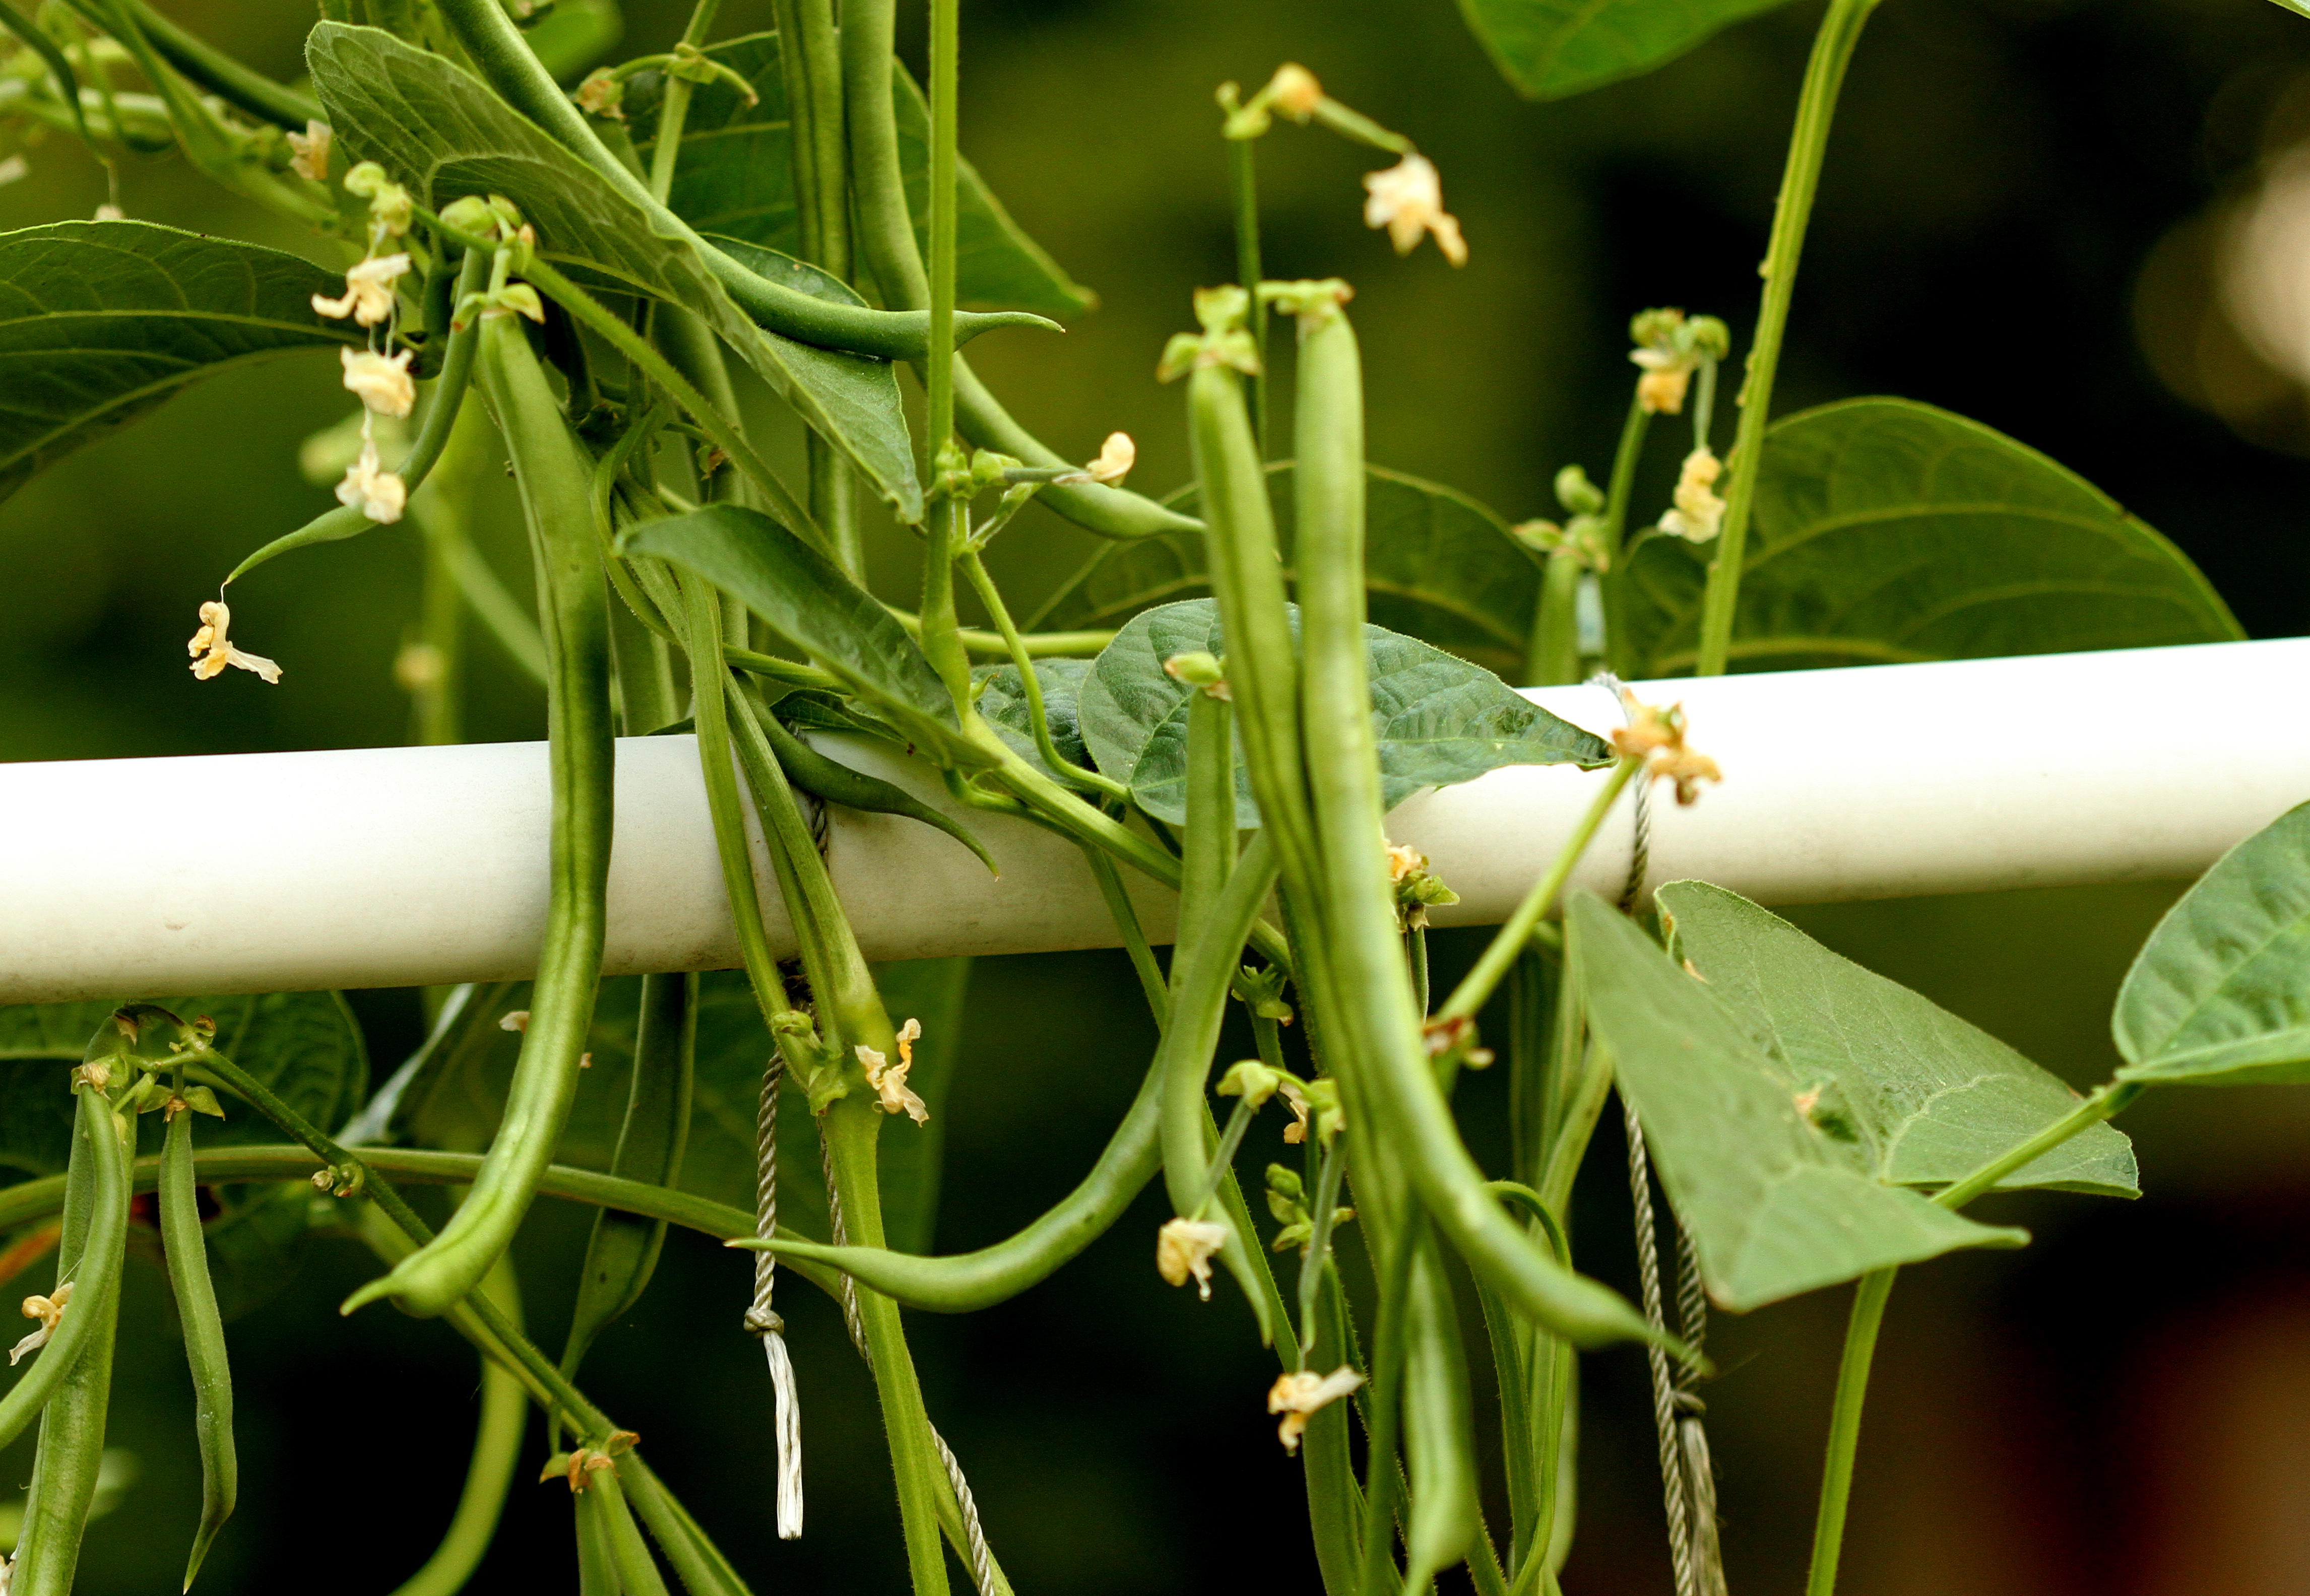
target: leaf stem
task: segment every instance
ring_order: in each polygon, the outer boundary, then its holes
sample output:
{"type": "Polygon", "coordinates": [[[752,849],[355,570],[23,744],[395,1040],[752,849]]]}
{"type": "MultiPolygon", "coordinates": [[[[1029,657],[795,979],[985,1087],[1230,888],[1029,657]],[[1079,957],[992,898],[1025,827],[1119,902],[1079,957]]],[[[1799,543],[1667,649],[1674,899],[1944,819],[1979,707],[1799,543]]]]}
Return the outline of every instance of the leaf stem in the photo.
{"type": "Polygon", "coordinates": [[[1252,406],[1260,457],[1268,458],[1270,445],[1269,387],[1266,370],[1270,308],[1258,293],[1263,272],[1255,158],[1255,140],[1246,138],[1227,138],[1239,282],[1250,298],[1249,327],[1259,358],[1259,369],[1251,374],[1252,406]]]}
{"type": "Polygon", "coordinates": [[[1112,799],[1127,800],[1129,788],[1099,772],[1067,760],[1059,752],[1050,733],[1043,694],[1025,638],[1018,630],[996,585],[976,550],[967,548],[961,556],[963,572],[995,624],[1004,647],[1020,676],[1021,692],[1029,707],[1031,730],[1038,753],[1053,771],[1068,779],[1083,784],[1112,799]]]}
{"type": "Polygon", "coordinates": [[[1837,1384],[1806,1596],[1831,1596],[1835,1587],[1866,1388],[1883,1314],[1898,1269],[1886,1268],[1863,1275],[1854,1294],[1837,1384]]]}
{"type": "Polygon", "coordinates": [[[1439,1020],[1472,1018],[1481,1010],[1528,944],[1540,920],[1557,899],[1605,817],[1638,768],[1639,760],[1623,758],[1617,764],[1545,874],[1531,889],[1435,1017],[1439,1020]]]}
{"type": "MultiPolygon", "coordinates": [[[[669,72],[664,77],[659,119],[652,155],[649,185],[651,194],[661,205],[669,200],[688,113],[696,86],[688,79],[669,72]]],[[[702,48],[722,0],[698,0],[681,41],[694,48],[702,48]]]]}
{"type": "Polygon", "coordinates": [[[1632,397],[1616,451],[1608,486],[1605,516],[1605,542],[1611,561],[1600,579],[1605,613],[1606,663],[1614,673],[1627,678],[1639,669],[1630,651],[1626,612],[1625,573],[1629,550],[1626,530],[1635,477],[1648,431],[1652,413],[1637,400],[1632,397]]]}
{"type": "Polygon", "coordinates": [[[954,354],[952,335],[956,291],[956,174],[959,73],[959,0],[930,0],[928,94],[930,122],[928,222],[929,337],[925,383],[927,398],[925,447],[933,473],[954,431],[954,354]]]}
{"type": "Polygon", "coordinates": [[[1772,393],[1809,218],[1842,82],[1860,35],[1879,0],[1831,0],[1813,41],[1762,272],[1766,286],[1739,403],[1741,414],[1731,461],[1733,475],[1704,601],[1696,674],[1707,677],[1726,670],[1750,515],[1759,478],[1772,393]]]}

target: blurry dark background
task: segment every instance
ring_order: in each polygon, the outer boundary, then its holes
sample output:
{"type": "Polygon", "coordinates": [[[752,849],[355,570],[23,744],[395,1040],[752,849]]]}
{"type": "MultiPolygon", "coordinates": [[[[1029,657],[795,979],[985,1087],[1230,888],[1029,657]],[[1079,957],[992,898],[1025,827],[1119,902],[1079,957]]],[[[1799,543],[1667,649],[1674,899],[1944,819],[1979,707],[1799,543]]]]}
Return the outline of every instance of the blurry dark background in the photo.
{"type": "MultiPolygon", "coordinates": [[[[1814,4],[1746,22],[1657,74],[1558,105],[1519,103],[1442,0],[974,0],[965,13],[964,146],[1025,226],[1105,300],[1062,340],[1007,334],[973,354],[1025,420],[1081,458],[1117,426],[1141,441],[1140,484],[1160,491],[1186,474],[1178,400],[1151,372],[1194,285],[1232,275],[1214,84],[1304,61],[1337,97],[1413,135],[1438,163],[1473,259],[1454,273],[1429,249],[1400,262],[1359,221],[1366,152],[1287,126],[1262,146],[1271,274],[1350,277],[1368,357],[1373,458],[1469,490],[1514,519],[1541,513],[1559,464],[1605,465],[1630,380],[1620,332],[1630,311],[1664,302],[1724,315],[1743,342],[1814,4]]],[[[2178,542],[2259,636],[2303,632],[2310,599],[2300,396],[2224,329],[2208,262],[2213,219],[2310,125],[2310,22],[2254,0],[1888,0],[1853,67],[1806,255],[1776,410],[1867,392],[1910,395],[1983,419],[2071,464],[2178,542]]],[[[2058,1196],[1989,1204],[2036,1233],[2028,1251],[1953,1257],[1906,1273],[1896,1293],[1864,1432],[1844,1588],[1856,1596],[2310,1591],[2310,1098],[2286,1091],[2172,1091],[2130,1110],[2147,1197],[2128,1206],[2058,1196]]],[[[0,508],[0,589],[9,594],[11,690],[0,698],[0,757],[45,759],[396,743],[410,719],[390,665],[414,613],[417,549],[402,528],[282,560],[235,588],[236,639],[284,662],[284,684],[193,681],[181,650],[197,604],[237,558],[326,502],[296,471],[297,443],[350,408],[319,357],[227,376],[39,479],[0,508]]],[[[1148,1203],[1056,1280],[989,1314],[911,1322],[932,1409],[971,1472],[994,1542],[1021,1592],[1315,1591],[1298,1479],[1261,1406],[1273,1367],[1226,1288],[1208,1308],[1155,1280],[1148,1203]]],[[[386,1592],[423,1560],[455,1501],[473,1416],[473,1360],[446,1327],[332,1307],[372,1266],[350,1243],[305,1254],[286,1290],[231,1328],[242,1413],[243,1506],[210,1560],[214,1589],[386,1592]]],[[[811,1534],[793,1546],[771,1538],[769,1383],[738,1323],[746,1265],[695,1236],[675,1236],[650,1297],[595,1352],[588,1379],[762,1590],[899,1591],[904,1578],[872,1393],[827,1302],[788,1288],[808,1419],[811,1534]]],[[[1007,1234],[1072,1183],[1129,1097],[1152,1037],[1118,958],[981,960],[948,1130],[942,1250],[1007,1234]]],[[[2130,887],[1816,908],[1796,918],[1835,947],[1948,1004],[2080,1085],[2108,1072],[2107,1006],[2127,959],[2174,889],[2130,887]]],[[[1795,1589],[1802,1574],[1845,1292],[1718,1322],[1710,1410],[1734,1590],[1795,1589]]],[[[135,1455],[135,1493],[92,1533],[83,1590],[173,1590],[196,1497],[186,1382],[157,1273],[132,1284],[111,1444],[135,1455]]],[[[1574,1596],[1668,1590],[1641,1359],[1624,1350],[1588,1359],[1574,1596]]],[[[127,214],[304,248],[308,244],[165,160],[126,168],[127,214]]],[[[560,1491],[519,1484],[479,1591],[565,1583],[569,1511],[560,1491]]],[[[292,75],[308,9],[293,0],[163,0],[169,12],[272,73],[292,75]]],[[[106,191],[72,143],[52,138],[0,197],[0,226],[90,214],[106,191]]],[[[543,1204],[522,1249],[532,1323],[556,1345],[586,1216],[543,1204]]],[[[1581,1192],[1578,1243],[1589,1268],[1629,1284],[1626,1196],[1609,1127],[1581,1192]]],[[[1087,540],[1047,519],[1006,533],[996,564],[1023,606],[1075,567],[1087,540]]],[[[472,736],[538,736],[543,706],[478,636],[472,736]]],[[[361,995],[380,1073],[415,1039],[413,993],[361,995]]],[[[1472,1140],[1498,1140],[1505,1082],[1472,1077],[1461,1096],[1472,1140]]],[[[665,48],[681,13],[633,0],[621,55],[665,48]]],[[[509,581],[525,575],[506,503],[482,533],[509,581]]],[[[769,26],[767,3],[731,0],[724,31],[769,26]]],[[[23,1445],[0,1456],[0,1503],[28,1471],[23,1445]]],[[[876,567],[901,592],[905,550],[893,539],[876,567]]],[[[1639,501],[1666,499],[1664,456],[1639,501]]]]}

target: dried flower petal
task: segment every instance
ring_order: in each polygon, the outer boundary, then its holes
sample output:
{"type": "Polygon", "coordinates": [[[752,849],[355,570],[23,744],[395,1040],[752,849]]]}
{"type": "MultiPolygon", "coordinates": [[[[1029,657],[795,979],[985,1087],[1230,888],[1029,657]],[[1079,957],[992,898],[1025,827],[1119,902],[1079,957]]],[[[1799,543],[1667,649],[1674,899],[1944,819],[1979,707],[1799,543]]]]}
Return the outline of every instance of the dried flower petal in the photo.
{"type": "Polygon", "coordinates": [[[1407,153],[1396,167],[1364,175],[1363,182],[1368,192],[1364,215],[1368,227],[1386,229],[1398,255],[1409,255],[1425,233],[1433,235],[1440,250],[1454,266],[1464,265],[1468,253],[1456,220],[1442,209],[1438,170],[1424,156],[1407,153]]]}
{"type": "Polygon", "coordinates": [[[1724,499],[1713,491],[1713,485],[1722,474],[1723,466],[1711,450],[1705,447],[1696,449],[1686,456],[1673,496],[1674,507],[1661,516],[1660,530],[1695,542],[1705,542],[1718,535],[1726,506],[1724,499]]]}
{"type": "Polygon", "coordinates": [[[299,176],[313,181],[326,181],[334,132],[326,123],[309,119],[302,134],[291,132],[287,134],[287,142],[292,152],[290,169],[299,176]]]}
{"type": "Polygon", "coordinates": [[[313,308],[323,316],[341,319],[350,315],[359,325],[370,328],[389,319],[395,308],[394,283],[411,269],[412,259],[405,252],[367,258],[346,271],[347,293],[335,300],[317,294],[312,297],[313,308]]]}
{"type": "Polygon", "coordinates": [[[1175,1218],[1166,1222],[1159,1231],[1157,1259],[1159,1271],[1168,1285],[1182,1286],[1192,1276],[1203,1300],[1210,1300],[1211,1257],[1223,1246],[1229,1234],[1226,1227],[1218,1223],[1175,1218]]]}
{"type": "Polygon", "coordinates": [[[375,441],[368,441],[334,490],[338,499],[345,507],[359,506],[369,520],[385,525],[399,521],[405,508],[407,494],[405,483],[399,475],[383,470],[375,441]]]}
{"type": "Polygon", "coordinates": [[[414,351],[406,349],[389,356],[348,347],[341,350],[344,387],[357,395],[370,411],[396,418],[407,418],[413,409],[416,386],[407,371],[414,351]]]}
{"type": "Polygon", "coordinates": [[[221,674],[228,665],[252,672],[269,684],[278,684],[282,670],[274,661],[242,651],[231,644],[229,638],[230,608],[221,601],[204,602],[198,612],[201,625],[188,643],[188,652],[193,657],[192,672],[204,681],[221,674]]]}

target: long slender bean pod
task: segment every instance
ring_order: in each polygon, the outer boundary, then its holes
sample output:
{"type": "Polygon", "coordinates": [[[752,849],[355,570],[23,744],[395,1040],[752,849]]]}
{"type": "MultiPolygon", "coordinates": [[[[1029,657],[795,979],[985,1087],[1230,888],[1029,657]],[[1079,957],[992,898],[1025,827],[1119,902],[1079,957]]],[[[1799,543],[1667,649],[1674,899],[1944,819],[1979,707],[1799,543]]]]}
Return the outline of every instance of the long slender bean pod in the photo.
{"type": "Polygon", "coordinates": [[[74,1163],[84,1161],[91,1192],[84,1225],[69,1208],[58,1257],[59,1279],[74,1278],[74,1299],[42,1359],[56,1356],[64,1374],[40,1411],[39,1434],[16,1548],[11,1590],[14,1596],[65,1596],[71,1592],[100,1468],[109,1399],[128,1198],[126,1158],[110,1105],[92,1088],[82,1086],[75,1130],[74,1163]],[[67,1349],[58,1346],[74,1320],[80,1320],[79,1346],[67,1349]],[[82,1305],[82,1285],[100,1288],[82,1305]]]}
{"type": "Polygon", "coordinates": [[[612,1563],[624,1596],[669,1596],[664,1579],[643,1539],[633,1514],[617,1482],[615,1468],[596,1472],[586,1487],[586,1494],[600,1493],[612,1563]]]}
{"type": "Polygon", "coordinates": [[[94,1132],[100,1124],[109,1135],[110,1111],[99,1094],[83,1086],[75,1124],[74,1157],[78,1168],[48,1186],[65,1216],[64,1236],[58,1251],[58,1282],[72,1281],[74,1298],[48,1344],[0,1403],[0,1448],[12,1444],[48,1405],[82,1357],[100,1340],[109,1340],[108,1317],[118,1289],[128,1211],[124,1156],[116,1139],[109,1142],[94,1132]]]}
{"type": "Polygon", "coordinates": [[[590,1490],[576,1494],[572,1498],[576,1532],[579,1596],[621,1596],[610,1543],[606,1497],[590,1490]]]}
{"type": "MultiPolygon", "coordinates": [[[[468,387],[477,349],[480,328],[470,325],[462,331],[448,331],[443,364],[431,386],[427,411],[409,450],[395,471],[412,497],[447,451],[468,387]]],[[[265,544],[242,559],[224,579],[227,585],[274,558],[302,547],[351,538],[376,526],[360,504],[341,505],[320,515],[303,526],[265,544]]],[[[455,290],[458,300],[486,287],[491,260],[487,250],[467,249],[455,290]]]]}
{"type": "MultiPolygon", "coordinates": [[[[929,315],[922,309],[881,310],[819,299],[752,273],[695,231],[609,151],[536,56],[498,0],[437,0],[438,9],[483,76],[506,100],[646,213],[655,230],[684,239],[697,248],[708,268],[747,315],[767,328],[804,343],[892,360],[920,360],[929,348],[929,315]]],[[[954,319],[954,336],[963,340],[1003,325],[1055,328],[1046,318],[1024,312],[959,313],[954,319]]]]}
{"type": "MultiPolygon", "coordinates": [[[[306,97],[257,73],[187,30],[142,0],[125,0],[126,10],[156,51],[186,77],[224,100],[265,121],[291,131],[303,133],[308,122],[324,118],[323,108],[306,97]]],[[[100,27],[109,27],[109,20],[87,0],[74,0],[74,7],[100,27]]]]}
{"type": "MultiPolygon", "coordinates": [[[[1187,803],[1177,933],[1170,985],[1171,1023],[1165,1031],[1162,1137],[1166,1184],[1176,1212],[1184,1219],[1197,1219],[1209,1191],[1205,1170],[1211,1156],[1204,1143],[1205,1091],[1225,1009],[1225,990],[1214,999],[1204,966],[1224,957],[1226,976],[1233,975],[1241,939],[1206,957],[1205,945],[1229,930],[1222,904],[1236,863],[1232,733],[1229,702],[1200,690],[1191,695],[1187,732],[1187,803]]],[[[1238,889],[1235,908],[1255,886],[1262,901],[1272,879],[1264,873],[1238,889]]]]}
{"type": "MultiPolygon", "coordinates": [[[[528,1394],[518,1376],[491,1356],[481,1358],[481,1413],[464,1485],[448,1526],[432,1555],[391,1596],[454,1596],[469,1583],[493,1540],[519,1462],[528,1410],[528,1394]]],[[[502,1257],[481,1288],[517,1323],[519,1316],[518,1293],[510,1261],[502,1257]]]]}
{"type": "Polygon", "coordinates": [[[1406,1514],[1407,1584],[1421,1590],[1435,1574],[1467,1557],[1477,1534],[1478,1487],[1472,1447],[1473,1418],[1460,1325],[1434,1232],[1425,1231],[1407,1286],[1402,1395],[1404,1453],[1411,1490],[1406,1514]]]}
{"type": "Polygon", "coordinates": [[[892,784],[855,769],[819,751],[777,719],[774,711],[764,711],[754,717],[762,733],[791,782],[821,799],[864,811],[900,815],[943,832],[970,850],[992,872],[1000,874],[990,853],[959,820],[892,784]]]}
{"type": "Polygon", "coordinates": [[[553,806],[550,907],[528,1024],[499,1131],[470,1195],[436,1240],[347,1300],[347,1311],[386,1294],[420,1317],[439,1314],[474,1288],[510,1243],[559,1139],[573,1101],[600,973],[612,822],[612,734],[610,707],[606,588],[592,538],[587,463],[514,318],[500,315],[483,317],[481,379],[509,447],[542,573],[553,673],[548,707],[553,806]]]}
{"type": "MultiPolygon", "coordinates": [[[[682,1163],[693,1094],[698,978],[693,973],[650,974],[642,977],[632,1070],[626,1107],[609,1172],[615,1177],[663,1186],[676,1184],[682,1163]]],[[[592,1342],[604,1328],[630,1309],[648,1284],[663,1246],[666,1223],[605,1210],[595,1215],[560,1368],[573,1376],[592,1342]]]]}
{"type": "Polygon", "coordinates": [[[222,1323],[210,1272],[198,1208],[193,1165],[192,1112],[179,1109],[169,1122],[162,1160],[159,1215],[169,1275],[178,1310],[195,1392],[195,1430],[202,1465],[204,1505],[182,1587],[188,1591],[215,1536],[234,1510],[238,1486],[238,1462],[234,1441],[232,1383],[222,1323]]]}

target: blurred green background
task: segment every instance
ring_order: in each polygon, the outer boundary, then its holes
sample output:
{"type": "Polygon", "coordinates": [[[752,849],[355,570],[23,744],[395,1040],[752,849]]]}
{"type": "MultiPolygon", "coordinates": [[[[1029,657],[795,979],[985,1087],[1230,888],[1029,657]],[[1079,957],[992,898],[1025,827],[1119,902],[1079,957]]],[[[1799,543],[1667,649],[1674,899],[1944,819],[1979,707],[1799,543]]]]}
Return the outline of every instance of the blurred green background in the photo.
{"type": "MultiPolygon", "coordinates": [[[[1464,489],[1513,519],[1552,512],[1546,483],[1568,460],[1602,473],[1626,400],[1625,319],[1661,302],[1724,315],[1742,347],[1814,4],[1744,23],[1655,74],[1553,106],[1517,101],[1443,0],[973,0],[965,9],[963,146],[1025,227],[1104,300],[1061,338],[1002,334],[972,352],[1021,418],[1078,458],[1116,427],[1140,440],[1139,486],[1162,491],[1187,474],[1179,400],[1151,371],[1194,286],[1232,275],[1214,88],[1293,59],[1434,157],[1473,256],[1455,273],[1429,248],[1401,261],[1359,219],[1367,152],[1288,126],[1261,148],[1272,274],[1349,277],[1368,362],[1373,459],[1464,489]]],[[[2217,313],[2201,277],[2144,273],[2305,129],[2310,25],[2262,0],[1889,0],[1853,67],[1804,264],[1776,410],[1860,393],[1901,393],[1983,419],[2084,473],[2195,557],[2256,636],[2303,632],[2310,591],[2297,394],[2266,385],[2254,414],[2210,403],[2170,349],[2217,313]]],[[[1864,1435],[1845,1588],[1853,1593],[2298,1592],[2310,1587],[2309,1099],[2296,1092],[2172,1092],[2132,1110],[2147,1198],[2003,1200],[2034,1247],[1945,1259],[1901,1280],[1864,1435]]],[[[326,355],[226,376],[39,479],[0,508],[0,589],[13,594],[12,690],[0,698],[0,755],[54,759],[397,743],[410,721],[391,664],[414,615],[418,550],[404,528],[282,559],[235,588],[236,639],[284,664],[282,685],[192,680],[182,650],[198,603],[238,558],[327,502],[297,474],[297,444],[350,409],[326,355]]],[[[1260,1402],[1273,1367],[1226,1289],[1206,1308],[1153,1278],[1149,1202],[1060,1278],[989,1314],[912,1321],[931,1407],[972,1475],[992,1538],[1020,1591],[1316,1590],[1298,1482],[1260,1402]]],[[[241,1398],[244,1505],[208,1565],[216,1589],[387,1591],[423,1559],[455,1500],[472,1423],[474,1362],[446,1327],[332,1308],[372,1267],[351,1243],[326,1242],[282,1265],[284,1290],[231,1327],[241,1398]]],[[[780,1545],[770,1526],[769,1388],[741,1312],[745,1262],[677,1235],[648,1298],[595,1352],[589,1380],[763,1591],[902,1589],[895,1518],[870,1390],[829,1303],[789,1285],[811,1462],[809,1536],[780,1545]]],[[[947,1129],[942,1251],[1005,1235],[1072,1184],[1129,1098],[1152,1039],[1127,969],[1115,956],[980,960],[947,1129]]],[[[1796,917],[1832,945],[1945,1002],[2080,1084],[2106,1074],[2108,999],[2172,889],[2130,887],[1816,908],[1796,917]]],[[[1799,1584],[1845,1294],[1836,1291],[1716,1325],[1710,1411],[1735,1590],[1799,1584]]],[[[197,1491],[186,1383],[158,1271],[134,1272],[112,1440],[138,1467],[133,1491],[92,1535],[82,1589],[155,1591],[176,1579],[197,1491]]],[[[1669,1589],[1642,1361],[1625,1350],[1588,1360],[1575,1596],[1669,1589]]],[[[309,243],[162,160],[124,169],[127,214],[304,249],[309,243]]],[[[570,1575],[566,1497],[521,1484],[477,1591],[554,1585],[570,1575]]],[[[169,13],[267,71],[292,76],[309,8],[295,0],[164,0],[169,13]]],[[[0,190],[0,227],[87,215],[106,197],[101,172],[60,137],[29,150],[30,176],[0,190]]],[[[556,1344],[586,1217],[543,1205],[521,1249],[532,1324],[556,1344]]],[[[1620,1145],[1608,1130],[1580,1193],[1578,1245],[1592,1269],[1632,1284],[1620,1145]]],[[[1006,589],[1027,609],[1090,552],[1089,540],[1035,511],[994,551],[1006,589]]],[[[478,635],[471,736],[540,736],[543,704],[478,635]]],[[[416,1038],[414,993],[360,994],[380,1073],[416,1038]]],[[[682,12],[630,0],[621,56],[665,48],[682,12]]],[[[1472,1140],[1499,1141],[1505,1082],[1473,1077],[1461,1097],[1472,1140]]],[[[479,529],[508,582],[526,580],[508,494],[479,529]]],[[[876,577],[903,594],[908,549],[893,535],[876,550],[876,577]]],[[[724,32],[769,26],[768,4],[730,0],[724,32]]],[[[1673,454],[1650,463],[1638,507],[1665,503],[1673,454]]],[[[0,1494],[22,1486],[30,1447],[0,1453],[0,1494]]],[[[1466,933],[1438,939],[1446,965],[1472,957],[1466,933]]]]}

